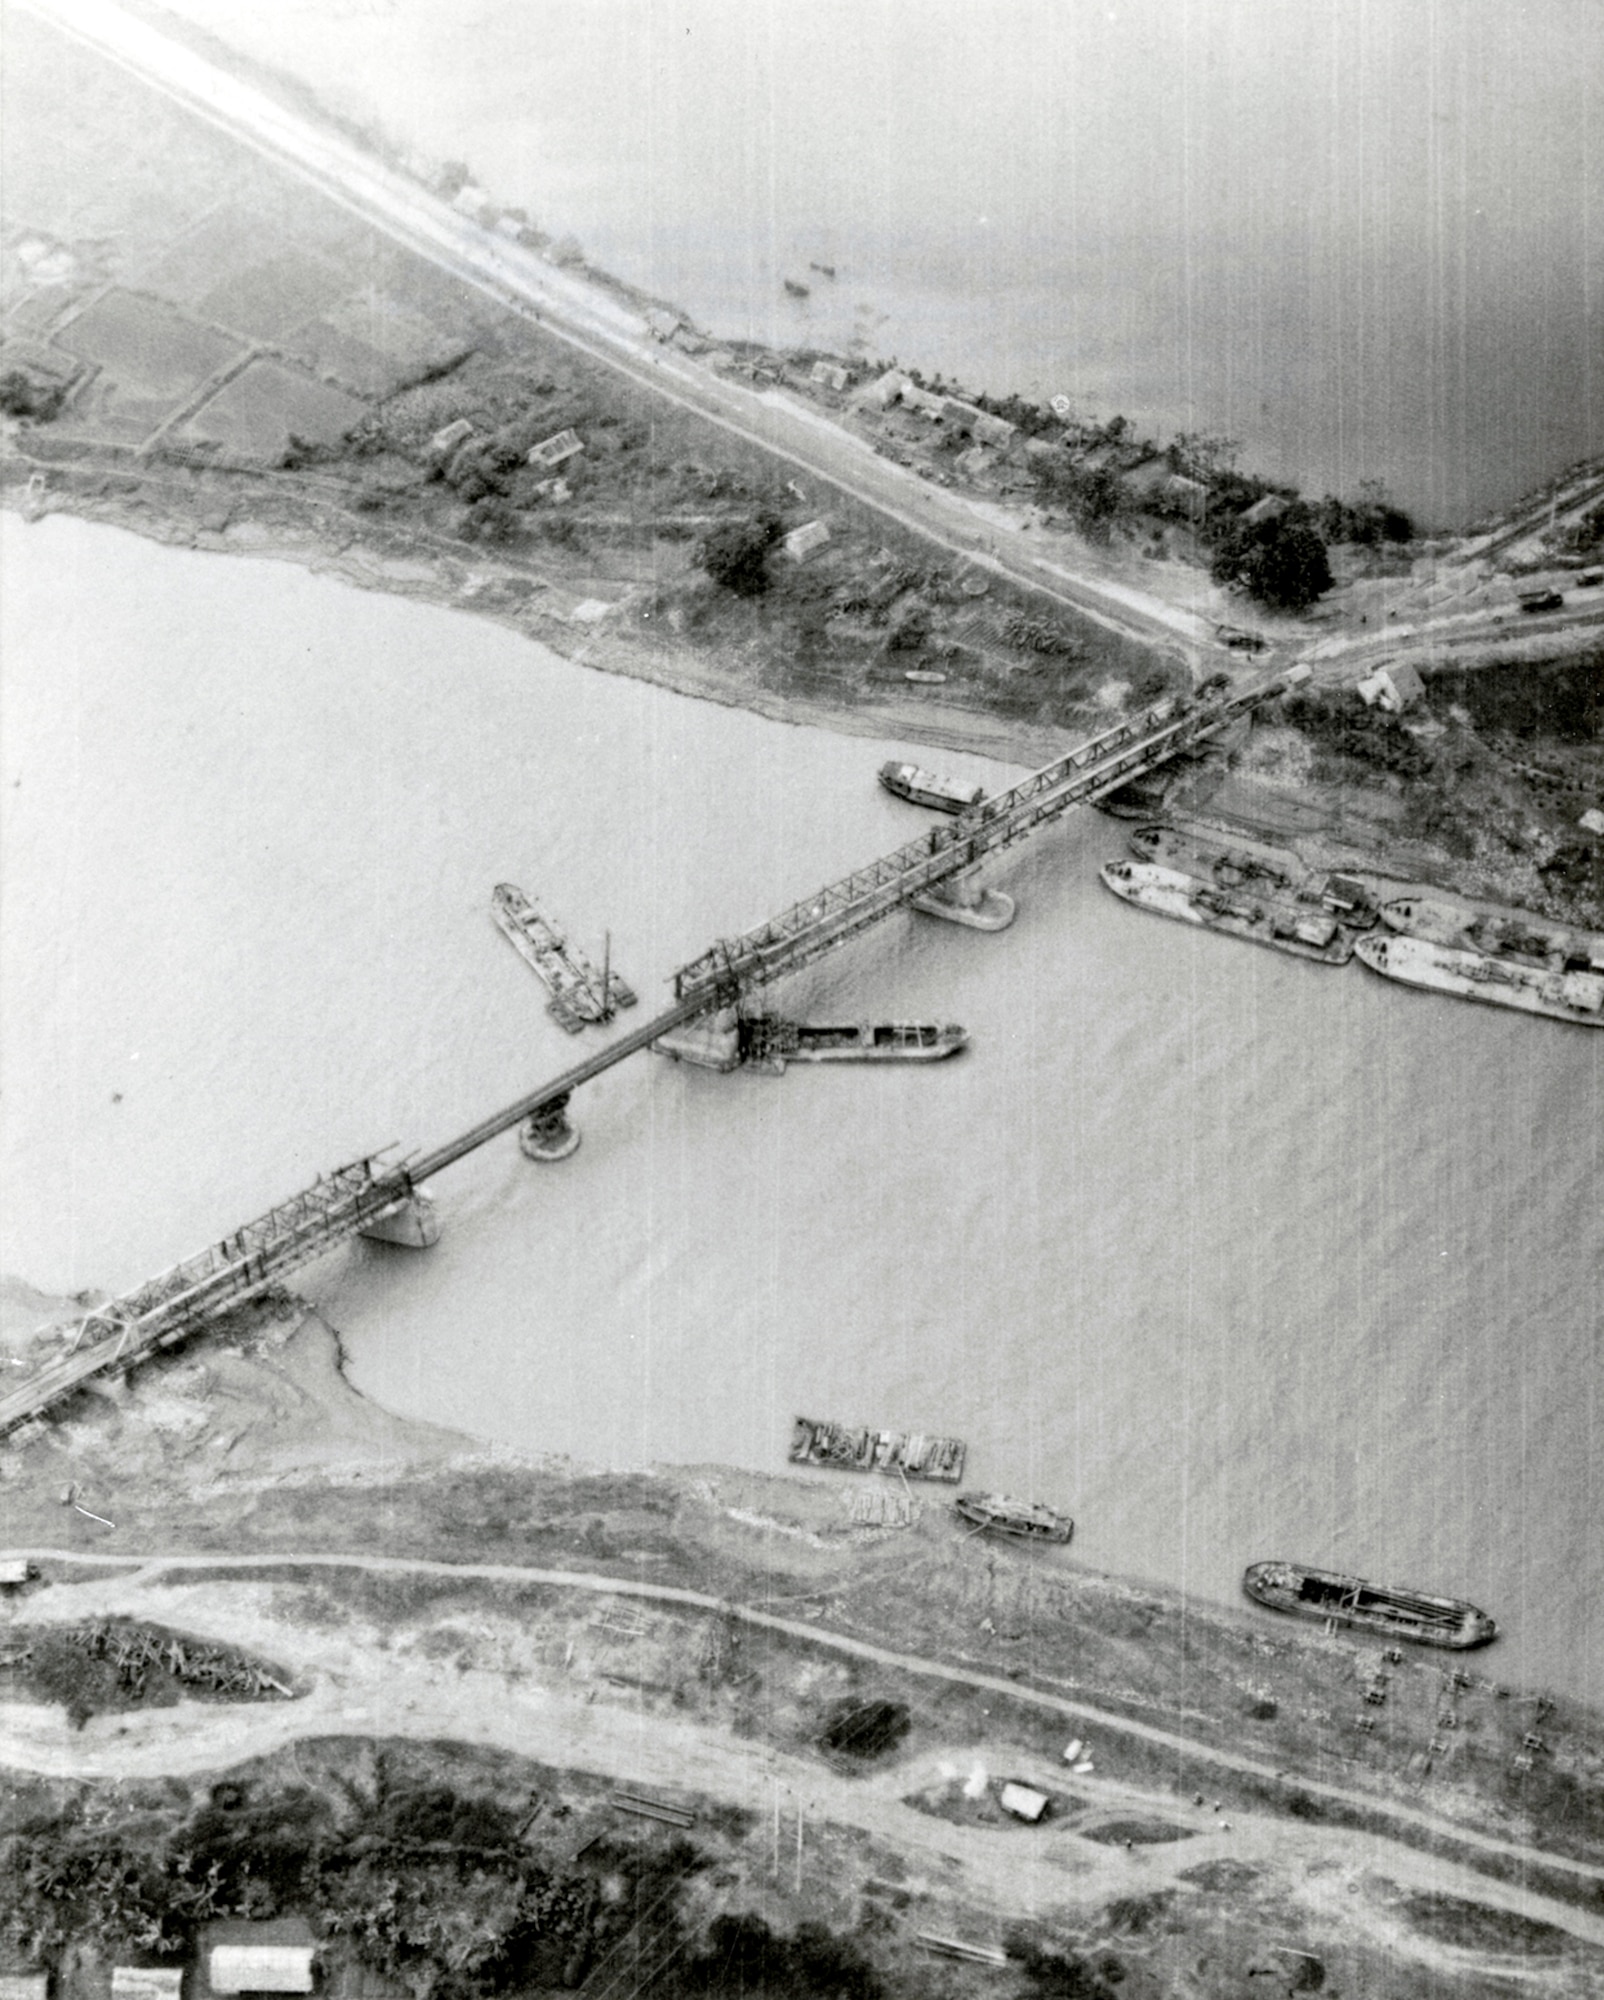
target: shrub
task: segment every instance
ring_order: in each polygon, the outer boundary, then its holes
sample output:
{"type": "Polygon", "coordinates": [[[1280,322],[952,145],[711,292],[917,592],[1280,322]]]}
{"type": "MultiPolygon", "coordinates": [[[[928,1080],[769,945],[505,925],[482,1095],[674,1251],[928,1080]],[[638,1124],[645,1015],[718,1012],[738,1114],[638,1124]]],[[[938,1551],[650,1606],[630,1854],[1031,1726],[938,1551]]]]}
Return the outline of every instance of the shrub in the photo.
{"type": "Polygon", "coordinates": [[[782,523],[771,513],[761,513],[751,519],[727,522],[704,536],[698,550],[698,561],[714,581],[738,596],[754,598],[765,594],[770,586],[768,554],[780,537],[782,523]]]}

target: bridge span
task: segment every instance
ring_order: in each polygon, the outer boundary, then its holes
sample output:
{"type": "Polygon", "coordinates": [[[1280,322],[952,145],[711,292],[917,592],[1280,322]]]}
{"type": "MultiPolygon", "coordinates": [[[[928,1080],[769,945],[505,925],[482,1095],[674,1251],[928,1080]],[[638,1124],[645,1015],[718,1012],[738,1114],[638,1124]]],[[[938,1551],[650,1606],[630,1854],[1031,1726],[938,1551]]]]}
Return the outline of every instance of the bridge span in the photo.
{"type": "Polygon", "coordinates": [[[674,1004],[434,1150],[385,1166],[379,1154],[346,1165],[199,1254],[87,1314],[73,1329],[64,1352],[0,1400],[0,1436],[16,1432],[97,1379],[120,1376],[150,1354],[171,1347],[282,1282],[287,1275],[358,1233],[425,1247],[437,1235],[425,1183],[496,1137],[520,1125],[531,1157],[557,1159],[578,1144],[565,1115],[574,1090],[676,1030],[735,1005],[745,993],[813,962],[906,906],[964,918],[963,881],[984,861],[1080,804],[1096,800],[1177,756],[1308,676],[1308,668],[1293,668],[1211,702],[1163,702],[1092,738],[1026,778],[735,938],[720,941],[674,974],[674,1004]]]}

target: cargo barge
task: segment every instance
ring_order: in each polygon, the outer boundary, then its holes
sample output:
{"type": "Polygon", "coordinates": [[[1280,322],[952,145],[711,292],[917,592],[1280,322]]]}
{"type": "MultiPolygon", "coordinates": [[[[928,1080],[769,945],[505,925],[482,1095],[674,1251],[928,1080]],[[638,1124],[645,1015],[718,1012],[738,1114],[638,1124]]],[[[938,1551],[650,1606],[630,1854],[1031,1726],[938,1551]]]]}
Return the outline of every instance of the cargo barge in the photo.
{"type": "Polygon", "coordinates": [[[911,803],[953,814],[962,813],[984,803],[985,791],[979,784],[969,784],[932,773],[913,764],[888,762],[880,767],[878,778],[883,787],[894,795],[911,803]]]}
{"type": "Polygon", "coordinates": [[[998,1494],[963,1494],[953,1504],[961,1518],[975,1528],[1018,1539],[1059,1544],[1068,1544],[1074,1530],[1071,1518],[1041,1504],[1021,1502],[998,1494]]]}
{"type": "Polygon", "coordinates": [[[914,1023],[861,1023],[837,1026],[803,1024],[778,1017],[761,1015],[744,1018],[739,1025],[740,1061],[781,1072],[790,1062],[927,1062],[947,1059],[967,1046],[967,1030],[954,1024],[914,1023]]]}
{"type": "Polygon", "coordinates": [[[1604,935],[1577,930],[1528,913],[1459,906],[1420,894],[1390,899],[1381,906],[1381,919],[1390,929],[1447,949],[1471,951],[1548,971],[1604,973],[1604,935]]]}
{"type": "Polygon", "coordinates": [[[1604,972],[1554,971],[1512,960],[1438,945],[1418,937],[1393,931],[1360,940],[1357,950],[1362,963],[1380,975],[1416,987],[1588,1027],[1604,1028],[1604,972]]]}
{"type": "Polygon", "coordinates": [[[795,1421],[788,1457],[791,1463],[865,1472],[899,1472],[908,1477],[956,1483],[962,1478],[967,1446],[961,1440],[947,1437],[850,1427],[800,1416],[795,1421]]]}
{"type": "Polygon", "coordinates": [[[492,912],[496,924],[549,990],[548,1012],[569,1032],[610,1021],[618,1009],[636,1004],[637,994],[609,968],[602,973],[566,939],[560,928],[513,883],[501,883],[493,891],[492,912]]]}
{"type": "Polygon", "coordinates": [[[1355,938],[1329,911],[1286,898],[1215,886],[1173,869],[1152,864],[1119,861],[1106,864],[1099,870],[1104,886],[1121,899],[1147,911],[1268,946],[1319,963],[1339,966],[1348,962],[1355,950],[1355,938]]]}
{"type": "Polygon", "coordinates": [[[1266,1607],[1341,1626],[1355,1626],[1391,1637],[1452,1649],[1465,1649],[1486,1644],[1496,1636],[1495,1620],[1471,1604],[1409,1590],[1376,1586],[1357,1578],[1325,1572],[1283,1562],[1260,1562],[1247,1568],[1242,1585],[1249,1596],[1266,1607]]]}
{"type": "Polygon", "coordinates": [[[1138,859],[1212,882],[1216,887],[1262,892],[1323,909],[1345,927],[1357,930],[1373,928],[1380,915],[1373,897],[1358,877],[1315,869],[1294,852],[1206,826],[1165,824],[1140,826],[1129,835],[1129,846],[1138,859]]]}

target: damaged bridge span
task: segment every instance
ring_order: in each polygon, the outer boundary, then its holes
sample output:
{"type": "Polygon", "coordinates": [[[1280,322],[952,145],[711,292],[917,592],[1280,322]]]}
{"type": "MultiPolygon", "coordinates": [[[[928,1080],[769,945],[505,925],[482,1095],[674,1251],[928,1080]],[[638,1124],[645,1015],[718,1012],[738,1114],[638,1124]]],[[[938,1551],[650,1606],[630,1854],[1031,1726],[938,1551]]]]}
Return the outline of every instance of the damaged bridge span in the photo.
{"type": "Polygon", "coordinates": [[[0,1399],[0,1437],[39,1420],[90,1382],[123,1374],[150,1354],[177,1345],[356,1234],[426,1248],[439,1234],[425,1183],[456,1162],[516,1126],[530,1158],[561,1160],[579,1143],[566,1112],[574,1090],[677,1030],[734,1008],[744,994],[808,965],[907,906],[974,923],[974,873],[983,862],[1079,805],[1095,801],[1199,744],[1227,723],[1282,693],[1309,670],[1295,667],[1208,702],[1163,701],[1074,748],[1029,776],[733,939],[721,940],[674,974],[674,1003],[521,1098],[430,1151],[388,1164],[381,1153],[348,1164],[158,1277],[87,1313],[68,1333],[64,1352],[0,1399]]]}

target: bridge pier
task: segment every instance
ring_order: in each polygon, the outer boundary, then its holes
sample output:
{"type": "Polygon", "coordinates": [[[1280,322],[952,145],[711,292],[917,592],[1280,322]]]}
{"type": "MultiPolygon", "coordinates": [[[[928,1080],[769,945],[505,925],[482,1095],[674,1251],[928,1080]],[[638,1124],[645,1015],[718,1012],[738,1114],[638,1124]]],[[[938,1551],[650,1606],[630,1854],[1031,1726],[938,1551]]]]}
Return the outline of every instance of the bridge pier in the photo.
{"type": "Polygon", "coordinates": [[[732,1007],[686,1024],[658,1038],[652,1045],[656,1052],[698,1066],[724,1072],[735,1070],[741,1062],[738,1011],[732,1007]]]}
{"type": "Polygon", "coordinates": [[[519,1146],[525,1157],[538,1162],[551,1163],[571,1156],[580,1145],[581,1133],[568,1121],[567,1110],[570,1094],[566,1092],[537,1107],[524,1121],[519,1130],[519,1146]]]}
{"type": "Polygon", "coordinates": [[[424,1190],[414,1190],[412,1194],[398,1201],[372,1218],[358,1233],[364,1238],[418,1249],[432,1247],[440,1238],[440,1225],[432,1198],[424,1190]]]}
{"type": "Polygon", "coordinates": [[[976,871],[968,870],[911,899],[911,907],[926,914],[985,931],[997,931],[1005,928],[1012,922],[1016,912],[1014,900],[1004,893],[981,886],[976,871]]]}

